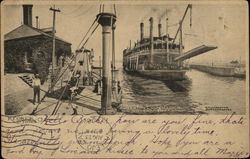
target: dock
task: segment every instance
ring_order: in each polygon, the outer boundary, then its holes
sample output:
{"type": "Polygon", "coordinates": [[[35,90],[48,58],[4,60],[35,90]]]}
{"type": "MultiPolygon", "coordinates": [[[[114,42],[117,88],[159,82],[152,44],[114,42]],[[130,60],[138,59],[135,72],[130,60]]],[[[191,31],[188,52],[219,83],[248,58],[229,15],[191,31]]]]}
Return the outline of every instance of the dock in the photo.
{"type": "Polygon", "coordinates": [[[209,73],[213,75],[219,76],[230,77],[236,77],[243,78],[245,77],[245,73],[243,72],[237,72],[237,68],[228,66],[217,66],[201,65],[196,65],[192,64],[191,66],[190,64],[190,68],[196,69],[203,72],[209,73]]]}
{"type": "MultiPolygon", "coordinates": [[[[75,97],[72,101],[68,100],[61,100],[59,104],[61,104],[60,105],[56,114],[57,115],[83,115],[98,114],[97,111],[102,108],[101,107],[101,96],[93,92],[93,86],[85,86],[81,93],[75,97]],[[76,114],[74,114],[74,109],[76,110],[76,114]]],[[[35,108],[37,107],[36,112],[35,110],[34,115],[50,115],[53,111],[58,101],[58,99],[53,97],[47,97],[40,103],[42,104],[35,103],[35,106],[32,102],[32,95],[33,91],[30,87],[30,91],[26,91],[29,92],[30,100],[29,100],[25,102],[23,98],[22,100],[21,97],[17,103],[24,103],[26,104],[21,106],[24,108],[18,113],[21,115],[30,115],[35,108]]],[[[41,92],[41,97],[45,96],[45,92],[41,92]]],[[[47,86],[46,84],[41,87],[45,89],[47,86]]]]}

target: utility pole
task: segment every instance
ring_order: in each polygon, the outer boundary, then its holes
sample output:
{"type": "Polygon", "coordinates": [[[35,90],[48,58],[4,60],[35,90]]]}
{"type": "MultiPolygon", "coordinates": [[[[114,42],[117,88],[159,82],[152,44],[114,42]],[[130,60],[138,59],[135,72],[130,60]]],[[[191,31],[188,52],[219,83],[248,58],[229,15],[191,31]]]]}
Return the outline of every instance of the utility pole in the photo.
{"type": "Polygon", "coordinates": [[[113,23],[112,30],[112,86],[115,86],[116,79],[115,76],[115,69],[116,71],[115,62],[115,29],[116,27],[113,23]]]}
{"type": "Polygon", "coordinates": [[[56,12],[60,12],[60,11],[59,9],[55,9],[55,5],[54,4],[53,9],[51,6],[50,11],[53,11],[53,32],[52,30],[53,34],[52,32],[53,36],[53,41],[52,56],[52,66],[51,79],[51,83],[53,83],[54,79],[54,74],[55,60],[55,26],[56,16],[56,12]]]}

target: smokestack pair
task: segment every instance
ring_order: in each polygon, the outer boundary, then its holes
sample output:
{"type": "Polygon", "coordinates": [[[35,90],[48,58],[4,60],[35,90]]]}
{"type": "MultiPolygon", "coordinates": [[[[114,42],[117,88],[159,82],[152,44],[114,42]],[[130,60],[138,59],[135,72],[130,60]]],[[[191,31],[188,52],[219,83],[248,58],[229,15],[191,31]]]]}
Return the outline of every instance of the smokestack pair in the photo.
{"type": "MultiPolygon", "coordinates": [[[[140,23],[140,39],[141,41],[144,37],[144,23],[140,23]]],[[[152,33],[152,37],[153,35],[153,20],[152,16],[149,20],[150,22],[150,38],[152,33]]],[[[159,23],[158,26],[158,36],[161,37],[162,35],[162,24],[159,23]]]]}

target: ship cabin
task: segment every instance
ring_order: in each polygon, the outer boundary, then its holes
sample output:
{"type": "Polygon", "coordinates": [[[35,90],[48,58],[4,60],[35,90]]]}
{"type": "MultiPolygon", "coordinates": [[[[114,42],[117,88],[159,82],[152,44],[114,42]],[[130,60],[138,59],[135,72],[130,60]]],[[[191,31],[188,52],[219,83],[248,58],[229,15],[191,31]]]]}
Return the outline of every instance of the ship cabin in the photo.
{"type": "MultiPolygon", "coordinates": [[[[131,70],[153,69],[177,69],[181,68],[177,61],[174,61],[174,57],[175,58],[180,55],[181,49],[180,50],[180,45],[172,42],[173,40],[174,39],[165,35],[161,37],[153,37],[153,48],[151,51],[151,46],[150,37],[143,38],[141,41],[137,41],[134,45],[133,47],[126,48],[123,52],[123,62],[124,68],[131,70]],[[152,62],[149,58],[153,58],[152,62]]],[[[182,44],[182,49],[183,51],[184,47],[182,44]]]]}
{"type": "Polygon", "coordinates": [[[131,45],[131,40],[130,43],[130,47],[124,50],[123,53],[123,65],[125,69],[130,70],[153,70],[158,69],[156,70],[165,69],[182,69],[182,62],[176,61],[174,59],[181,54],[184,47],[181,42],[178,44],[174,42],[174,38],[170,37],[167,30],[165,35],[162,34],[162,25],[158,23],[158,36],[154,36],[153,33],[153,19],[152,16],[149,20],[150,24],[149,32],[149,36],[147,37],[144,36],[144,23],[140,23],[140,41],[135,42],[133,48],[131,45]]]}

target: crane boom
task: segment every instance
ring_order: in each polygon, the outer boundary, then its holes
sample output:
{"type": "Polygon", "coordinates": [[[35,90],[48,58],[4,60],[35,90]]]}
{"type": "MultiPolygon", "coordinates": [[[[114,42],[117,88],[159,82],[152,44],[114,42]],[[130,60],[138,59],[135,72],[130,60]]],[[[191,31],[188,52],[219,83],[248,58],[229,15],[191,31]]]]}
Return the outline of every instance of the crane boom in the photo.
{"type": "MultiPolygon", "coordinates": [[[[193,5],[189,4],[188,5],[182,18],[180,22],[180,24],[178,29],[176,33],[172,43],[174,43],[177,36],[181,28],[179,27],[181,27],[184,20],[186,16],[187,12],[190,7],[191,10],[192,6],[193,5]]],[[[191,21],[190,20],[190,22],[191,22],[191,21]]],[[[190,26],[191,26],[191,25],[190,24],[190,26]]]]}

